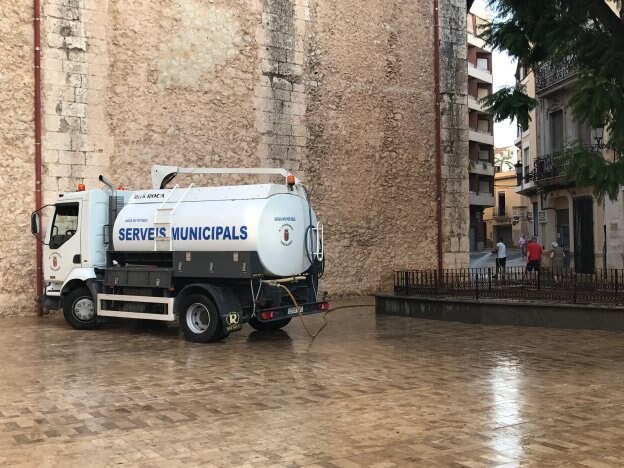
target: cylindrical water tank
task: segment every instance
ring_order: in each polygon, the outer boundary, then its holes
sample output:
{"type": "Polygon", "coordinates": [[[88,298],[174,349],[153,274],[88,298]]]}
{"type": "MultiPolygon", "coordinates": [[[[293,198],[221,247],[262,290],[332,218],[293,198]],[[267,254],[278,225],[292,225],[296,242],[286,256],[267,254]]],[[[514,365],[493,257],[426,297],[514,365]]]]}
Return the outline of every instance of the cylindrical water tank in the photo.
{"type": "Polygon", "coordinates": [[[115,251],[149,252],[158,251],[256,251],[266,274],[274,276],[291,276],[305,272],[310,266],[317,235],[309,226],[316,226],[316,218],[308,203],[301,188],[297,187],[291,192],[287,186],[274,184],[155,190],[133,192],[127,205],[121,210],[114,224],[113,235],[115,251]]]}

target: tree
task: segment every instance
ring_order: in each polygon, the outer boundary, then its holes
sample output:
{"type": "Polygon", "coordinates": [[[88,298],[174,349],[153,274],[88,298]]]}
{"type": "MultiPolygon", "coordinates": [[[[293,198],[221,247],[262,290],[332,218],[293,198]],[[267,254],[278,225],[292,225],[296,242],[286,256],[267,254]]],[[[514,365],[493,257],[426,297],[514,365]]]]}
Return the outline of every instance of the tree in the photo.
{"type": "Polygon", "coordinates": [[[512,159],[510,154],[508,150],[504,150],[496,154],[495,159],[495,165],[499,166],[501,171],[510,170],[514,170],[514,164],[512,163],[512,159]]]}
{"type": "MultiPolygon", "coordinates": [[[[624,10],[623,0],[612,1],[598,0],[489,0],[489,5],[497,14],[497,19],[482,32],[481,37],[492,47],[506,51],[523,65],[534,70],[545,61],[562,63],[572,57],[578,69],[576,81],[572,84],[574,95],[569,103],[576,118],[592,127],[604,127],[609,136],[609,146],[621,153],[624,146],[624,10]]],[[[572,151],[573,157],[567,175],[576,178],[577,185],[592,185],[597,198],[617,198],[620,186],[624,184],[624,161],[622,157],[610,162],[595,152],[578,146],[572,151]]],[[[536,100],[526,95],[526,91],[520,85],[501,89],[482,101],[493,118],[498,121],[511,117],[516,119],[525,130],[530,120],[529,113],[537,104],[536,100]]]]}

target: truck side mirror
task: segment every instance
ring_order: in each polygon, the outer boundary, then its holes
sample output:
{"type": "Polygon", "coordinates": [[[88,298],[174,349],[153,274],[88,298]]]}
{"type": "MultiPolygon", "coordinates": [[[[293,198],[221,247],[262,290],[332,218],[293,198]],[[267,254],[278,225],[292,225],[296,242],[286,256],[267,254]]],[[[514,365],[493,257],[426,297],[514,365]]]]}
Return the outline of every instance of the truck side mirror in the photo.
{"type": "Polygon", "coordinates": [[[40,217],[38,212],[33,212],[31,215],[31,231],[34,236],[40,232],[40,217]]]}

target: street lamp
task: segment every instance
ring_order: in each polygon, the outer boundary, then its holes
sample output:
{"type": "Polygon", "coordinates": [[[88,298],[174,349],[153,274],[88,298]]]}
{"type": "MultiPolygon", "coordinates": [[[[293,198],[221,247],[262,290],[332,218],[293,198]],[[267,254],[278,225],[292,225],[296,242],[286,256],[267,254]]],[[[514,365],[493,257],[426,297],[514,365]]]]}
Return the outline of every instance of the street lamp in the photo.
{"type": "Polygon", "coordinates": [[[604,127],[601,125],[602,126],[597,126],[594,130],[596,144],[596,148],[601,150],[605,148],[606,146],[603,142],[604,131],[604,127]]]}
{"type": "Polygon", "coordinates": [[[516,161],[518,162],[514,165],[517,179],[517,186],[520,186],[522,183],[523,175],[522,171],[523,167],[521,161],[516,161]]]}

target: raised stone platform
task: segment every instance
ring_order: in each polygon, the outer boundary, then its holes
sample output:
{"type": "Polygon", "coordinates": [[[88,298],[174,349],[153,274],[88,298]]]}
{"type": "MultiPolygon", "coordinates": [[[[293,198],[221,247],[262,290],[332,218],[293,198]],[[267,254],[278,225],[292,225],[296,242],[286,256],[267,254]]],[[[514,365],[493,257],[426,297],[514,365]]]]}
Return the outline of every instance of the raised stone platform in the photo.
{"type": "Polygon", "coordinates": [[[375,294],[375,308],[377,314],[404,316],[425,319],[488,325],[508,325],[536,327],[624,331],[624,307],[616,306],[567,304],[538,302],[524,302],[508,300],[474,300],[454,298],[435,298],[415,296],[397,296],[386,294],[375,294]]]}

